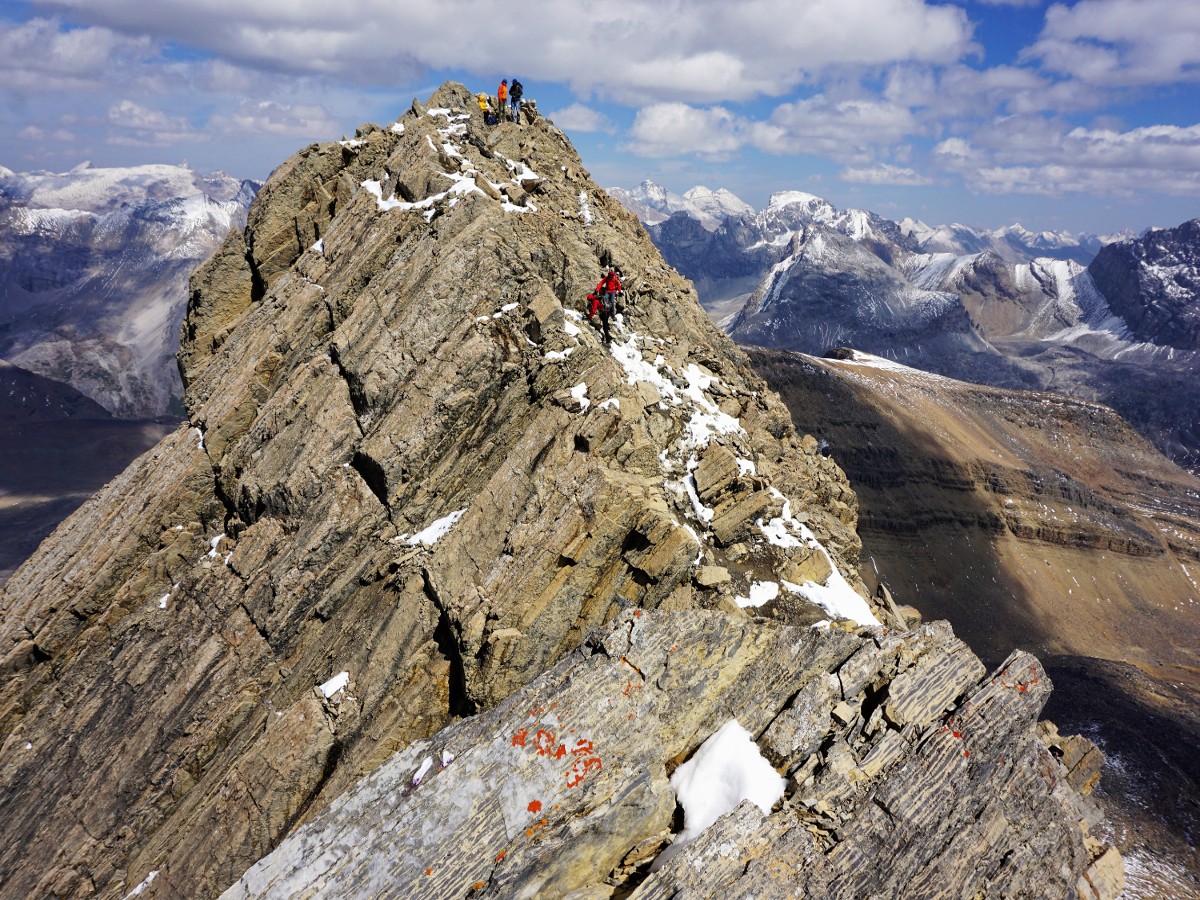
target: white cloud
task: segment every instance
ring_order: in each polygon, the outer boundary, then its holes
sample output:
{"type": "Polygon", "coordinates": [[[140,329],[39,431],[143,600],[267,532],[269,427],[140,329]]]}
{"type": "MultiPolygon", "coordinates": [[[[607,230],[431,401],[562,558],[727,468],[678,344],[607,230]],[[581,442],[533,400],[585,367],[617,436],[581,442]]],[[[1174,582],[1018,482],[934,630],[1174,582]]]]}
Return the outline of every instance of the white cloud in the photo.
{"type": "Polygon", "coordinates": [[[766,152],[783,155],[803,153],[829,155],[844,161],[864,161],[870,157],[872,148],[899,143],[908,137],[922,132],[923,128],[909,109],[886,100],[870,99],[835,100],[822,96],[782,104],[775,109],[767,122],[757,124],[753,129],[753,145],[766,152]]]}
{"type": "Polygon", "coordinates": [[[1023,54],[1024,59],[1037,61],[1047,70],[1091,84],[1118,87],[1133,85],[1163,84],[1200,79],[1200,4],[1175,0],[1082,0],[1070,7],[1057,3],[1047,10],[1044,27],[1038,41],[1023,54]]]}
{"type": "Polygon", "coordinates": [[[168,146],[183,140],[202,140],[207,139],[191,127],[185,118],[169,115],[159,110],[149,108],[126,99],[111,105],[107,113],[107,122],[109,126],[109,141],[115,144],[133,146],[168,146]]]}
{"type": "Polygon", "coordinates": [[[27,95],[56,91],[91,91],[98,87],[98,78],[152,51],[151,42],[143,37],[125,37],[105,28],[87,28],[65,29],[58,19],[33,19],[15,26],[0,19],[0,78],[6,92],[27,95]]]}
{"type": "Polygon", "coordinates": [[[489,77],[510,69],[516,48],[538,48],[522,61],[527,86],[540,80],[570,83],[577,93],[614,97],[635,105],[670,100],[705,102],[748,99],[760,94],[781,95],[816,73],[845,65],[880,66],[905,59],[946,64],[972,51],[971,28],[963,9],[919,0],[760,0],[735,4],[724,0],[692,0],[686,10],[669,10],[645,0],[613,0],[599,5],[557,0],[539,4],[536,15],[506,15],[480,0],[444,0],[436,5],[420,0],[348,0],[332,5],[322,0],[160,0],[150,5],[141,0],[33,0],[69,10],[83,20],[125,32],[196,47],[233,62],[257,68],[392,83],[425,70],[464,70],[489,77]]]}
{"type": "Polygon", "coordinates": [[[595,109],[576,102],[560,110],[548,112],[544,115],[559,127],[569,132],[580,132],[584,133],[601,132],[615,132],[615,125],[607,116],[595,109]]]}
{"type": "Polygon", "coordinates": [[[846,182],[879,185],[912,186],[919,186],[932,184],[933,180],[907,167],[899,167],[889,164],[878,164],[870,167],[844,169],[840,174],[841,179],[846,182]]]}
{"type": "Polygon", "coordinates": [[[268,134],[290,136],[335,135],[340,127],[327,110],[320,106],[312,105],[293,105],[270,101],[244,101],[230,114],[218,114],[213,116],[209,124],[211,130],[218,133],[268,134]]]}
{"type": "Polygon", "coordinates": [[[945,169],[959,173],[970,189],[991,194],[1023,193],[1056,196],[1080,192],[1127,196],[1146,191],[1200,196],[1200,125],[1188,127],[1158,125],[1123,131],[1080,128],[1056,130],[1052,123],[1042,122],[1041,140],[1035,149],[1029,139],[1034,125],[1010,133],[998,132],[993,146],[981,147],[955,137],[936,146],[934,156],[945,169]]]}
{"type": "Polygon", "coordinates": [[[728,158],[745,144],[746,123],[722,107],[703,109],[680,103],[654,104],[639,111],[631,129],[626,149],[639,155],[651,157],[684,156],[692,155],[718,159],[728,158]]]}

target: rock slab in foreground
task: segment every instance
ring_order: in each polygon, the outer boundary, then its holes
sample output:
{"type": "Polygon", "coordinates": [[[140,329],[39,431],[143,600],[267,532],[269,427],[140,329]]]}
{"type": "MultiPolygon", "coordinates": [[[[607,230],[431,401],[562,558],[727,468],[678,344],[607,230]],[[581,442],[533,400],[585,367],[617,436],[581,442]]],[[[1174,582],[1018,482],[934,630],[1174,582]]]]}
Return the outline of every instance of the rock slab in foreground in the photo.
{"type": "Polygon", "coordinates": [[[737,895],[833,897],[1031,896],[1097,896],[1113,896],[1111,852],[1087,835],[1092,806],[1070,788],[1065,770],[1038,737],[1036,718],[1051,688],[1036,658],[1017,652],[992,677],[941,622],[901,635],[858,636],[698,611],[672,613],[633,611],[493,711],[454,725],[398,754],[258,864],[222,896],[228,900],[262,897],[565,896],[609,896],[619,888],[638,898],[737,895]],[[723,817],[660,871],[644,876],[668,837],[676,804],[667,775],[730,717],[759,737],[794,712],[797,704],[806,704],[805,718],[822,721],[818,751],[780,767],[790,774],[787,796],[768,818],[747,802],[723,817]],[[937,673],[923,706],[905,685],[924,669],[937,673]],[[905,692],[902,722],[887,712],[893,692],[905,692]]]}

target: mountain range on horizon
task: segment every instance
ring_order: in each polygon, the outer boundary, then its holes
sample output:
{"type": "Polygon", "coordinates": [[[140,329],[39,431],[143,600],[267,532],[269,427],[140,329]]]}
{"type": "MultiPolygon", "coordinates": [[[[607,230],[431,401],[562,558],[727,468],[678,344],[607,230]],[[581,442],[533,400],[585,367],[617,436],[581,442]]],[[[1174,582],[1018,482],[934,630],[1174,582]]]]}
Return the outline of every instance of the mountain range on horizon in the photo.
{"type": "Polygon", "coordinates": [[[1194,222],[1133,237],[1035,233],[1015,225],[989,232],[960,225],[932,227],[908,218],[898,222],[861,210],[840,210],[821,198],[797,191],[775,193],[766,209],[755,211],[725,193],[696,188],[679,198],[648,182],[635,192],[615,192],[643,220],[666,259],[693,280],[709,314],[741,343],[820,354],[836,346],[853,347],[933,372],[1000,387],[1050,390],[1113,407],[1175,461],[1194,470],[1200,462],[1200,431],[1193,396],[1200,368],[1196,331],[1200,238],[1194,222]]]}
{"type": "Polygon", "coordinates": [[[192,270],[215,251],[231,228],[241,227],[258,185],[219,172],[203,175],[182,164],[95,168],[85,162],[67,172],[15,172],[0,166],[0,358],[38,374],[71,385],[120,418],[141,418],[181,412],[181,385],[174,357],[187,301],[187,280],[192,270]]]}
{"type": "MultiPolygon", "coordinates": [[[[769,210],[800,204],[808,207],[813,220],[835,225],[848,233],[856,230],[860,238],[868,235],[873,226],[890,221],[874,213],[857,209],[840,210],[824,198],[804,191],[783,189],[773,192],[764,208],[760,211],[725,188],[714,190],[702,185],[695,186],[679,195],[650,180],[645,180],[632,190],[612,186],[607,190],[648,226],[660,225],[676,213],[682,213],[697,221],[708,231],[715,231],[728,220],[738,217],[769,216],[769,210]]],[[[1037,256],[1074,259],[1086,265],[1102,245],[1135,236],[1132,229],[1113,234],[1077,233],[1059,230],[1032,231],[1017,223],[990,230],[959,223],[929,225],[919,219],[906,216],[895,223],[903,235],[911,238],[913,248],[930,253],[971,253],[990,249],[1007,258],[1032,258],[1037,256]]]]}

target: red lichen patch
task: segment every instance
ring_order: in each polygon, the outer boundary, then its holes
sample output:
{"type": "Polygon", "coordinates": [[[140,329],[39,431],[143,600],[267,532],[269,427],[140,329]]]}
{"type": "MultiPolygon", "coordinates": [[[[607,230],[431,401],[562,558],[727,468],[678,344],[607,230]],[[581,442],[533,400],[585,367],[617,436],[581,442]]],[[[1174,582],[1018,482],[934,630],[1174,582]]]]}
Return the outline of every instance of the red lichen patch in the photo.
{"type": "Polygon", "coordinates": [[[527,733],[527,729],[521,728],[513,735],[511,742],[512,746],[519,746],[523,747],[526,746],[527,733]]]}
{"type": "Polygon", "coordinates": [[[576,759],[566,774],[566,786],[571,789],[581,784],[590,772],[602,770],[602,760],[596,756],[587,756],[576,759]]]}
{"type": "Polygon", "coordinates": [[[495,859],[496,863],[503,861],[506,856],[506,850],[501,849],[497,855],[495,859]]]}
{"type": "Polygon", "coordinates": [[[479,881],[471,886],[471,891],[476,891],[480,890],[484,887],[486,883],[482,881],[479,881]]]}
{"type": "Polygon", "coordinates": [[[426,877],[432,875],[433,870],[431,869],[433,868],[426,868],[425,873],[426,877]]]}
{"type": "Polygon", "coordinates": [[[540,800],[534,799],[529,803],[527,808],[529,812],[535,814],[541,811],[542,807],[540,800]]]}
{"type": "Polygon", "coordinates": [[[576,746],[570,751],[574,755],[592,755],[594,752],[592,743],[588,740],[584,739],[580,739],[576,741],[576,746]]]}
{"type": "Polygon", "coordinates": [[[544,729],[539,729],[536,734],[534,745],[538,755],[542,756],[551,755],[556,744],[556,740],[553,733],[544,729]]]}
{"type": "Polygon", "coordinates": [[[533,837],[538,832],[544,829],[548,826],[548,819],[544,818],[539,822],[536,822],[530,827],[525,830],[526,836],[533,837]]]}
{"type": "Polygon", "coordinates": [[[565,745],[559,744],[552,754],[555,759],[560,759],[566,756],[567,753],[565,745]]]}
{"type": "Polygon", "coordinates": [[[633,612],[634,617],[639,618],[641,617],[642,613],[643,612],[639,609],[638,609],[633,612]]]}

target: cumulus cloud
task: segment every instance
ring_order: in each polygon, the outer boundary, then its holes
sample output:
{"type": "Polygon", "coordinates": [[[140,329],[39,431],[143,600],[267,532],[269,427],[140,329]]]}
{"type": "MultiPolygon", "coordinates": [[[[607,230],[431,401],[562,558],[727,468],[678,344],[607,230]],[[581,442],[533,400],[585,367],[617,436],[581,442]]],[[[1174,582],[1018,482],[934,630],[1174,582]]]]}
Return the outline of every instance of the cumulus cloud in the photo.
{"type": "Polygon", "coordinates": [[[1176,0],[1081,0],[1071,7],[1056,3],[1047,10],[1044,27],[1036,43],[1025,51],[1023,59],[1037,62],[1046,70],[1090,84],[1119,87],[1200,80],[1200,5],[1176,0]]]}
{"type": "Polygon", "coordinates": [[[879,185],[910,186],[919,186],[933,184],[932,179],[918,173],[909,167],[899,167],[889,164],[879,164],[869,167],[844,169],[840,174],[841,179],[845,182],[879,185]]]}
{"type": "Polygon", "coordinates": [[[555,123],[559,127],[569,132],[580,132],[584,133],[601,132],[611,132],[615,131],[614,123],[606,116],[597,110],[582,104],[576,103],[559,110],[545,113],[546,117],[555,123]]]}
{"type": "Polygon", "coordinates": [[[267,134],[304,137],[316,134],[331,135],[337,133],[338,126],[336,121],[325,108],[315,105],[295,105],[269,101],[243,101],[231,113],[214,115],[208,125],[212,131],[225,134],[241,133],[250,134],[267,134]]]}
{"type": "Polygon", "coordinates": [[[972,51],[971,26],[963,9],[917,0],[810,0],[800,6],[789,0],[730,3],[726,0],[690,0],[687,9],[668,16],[660,6],[640,0],[611,0],[603,4],[581,4],[568,0],[540,3],[537,16],[503,16],[479,0],[444,0],[435,6],[420,0],[348,0],[332,5],[320,0],[260,0],[252,5],[236,0],[105,0],[33,0],[69,11],[82,20],[126,33],[179,42],[254,68],[376,80],[407,77],[424,70],[461,69],[488,75],[510,68],[515,48],[538,47],[525,61],[529,85],[538,79],[568,82],[581,94],[597,93],[638,104],[674,100],[710,103],[784,93],[815,73],[845,65],[877,66],[903,60],[948,63],[972,51]],[[480,27],[454,28],[455,21],[480,27]]]}
{"type": "Polygon", "coordinates": [[[38,18],[16,25],[0,20],[0,77],[7,91],[25,95],[56,91],[90,91],[98,87],[98,79],[152,51],[151,41],[141,36],[124,36],[106,28],[98,27],[66,29],[60,20],[38,18]]]}
{"type": "Polygon", "coordinates": [[[654,104],[638,112],[625,148],[641,156],[660,157],[691,155],[712,159],[727,159],[744,145],[747,123],[724,108],[701,109],[681,103],[654,104]]]}
{"type": "MultiPolygon", "coordinates": [[[[694,156],[711,159],[725,159],[747,146],[775,155],[826,155],[844,162],[871,163],[881,147],[895,148],[908,137],[921,132],[922,127],[909,109],[878,99],[835,100],[820,96],[778,105],[766,120],[754,120],[736,115],[724,107],[701,108],[682,103],[655,104],[639,111],[624,149],[647,157],[694,156]]],[[[904,153],[912,150],[904,145],[904,153]]]]}
{"type": "Polygon", "coordinates": [[[1057,131],[1046,122],[1035,154],[1030,146],[1028,129],[1006,134],[987,148],[957,137],[945,140],[935,147],[934,156],[945,169],[959,173],[970,189],[992,194],[1021,193],[1055,196],[1086,191],[1106,195],[1131,195],[1142,190],[1200,196],[1200,126],[1157,125],[1122,131],[1076,127],[1057,131]]]}
{"type": "Polygon", "coordinates": [[[109,128],[109,141],[114,144],[132,146],[169,146],[184,140],[205,139],[183,117],[173,116],[156,109],[149,108],[129,100],[123,100],[110,106],[107,113],[107,121],[109,128]]]}
{"type": "Polygon", "coordinates": [[[865,160],[873,154],[873,148],[895,144],[924,130],[909,108],[881,99],[859,99],[835,100],[822,96],[779,105],[766,122],[756,124],[752,130],[753,145],[772,154],[788,155],[801,153],[827,155],[854,161],[865,160]]]}

